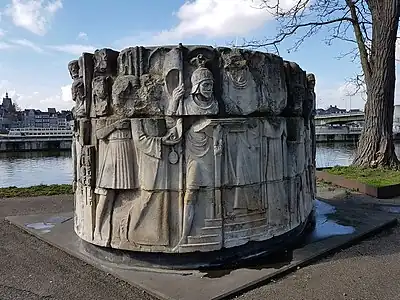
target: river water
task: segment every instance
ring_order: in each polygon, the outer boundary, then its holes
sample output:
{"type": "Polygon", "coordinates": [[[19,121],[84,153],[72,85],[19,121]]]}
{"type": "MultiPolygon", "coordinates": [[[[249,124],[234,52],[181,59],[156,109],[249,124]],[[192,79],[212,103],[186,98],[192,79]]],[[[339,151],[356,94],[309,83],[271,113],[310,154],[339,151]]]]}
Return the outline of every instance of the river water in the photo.
{"type": "MultiPolygon", "coordinates": [[[[58,184],[71,183],[72,179],[72,173],[71,152],[67,151],[63,152],[30,152],[8,153],[0,153],[0,187],[7,187],[11,186],[24,187],[42,184],[58,184]]],[[[317,148],[316,161],[317,167],[327,167],[337,165],[349,165],[352,160],[356,146],[355,144],[339,143],[334,144],[317,144],[317,148]]],[[[400,155],[400,144],[396,144],[396,153],[400,155]]]]}

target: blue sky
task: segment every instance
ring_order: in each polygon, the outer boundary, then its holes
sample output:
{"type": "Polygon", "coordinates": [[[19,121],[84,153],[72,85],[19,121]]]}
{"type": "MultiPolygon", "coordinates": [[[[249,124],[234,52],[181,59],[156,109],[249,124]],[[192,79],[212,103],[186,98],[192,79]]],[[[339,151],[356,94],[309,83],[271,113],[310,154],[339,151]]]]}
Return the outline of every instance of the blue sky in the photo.
{"type": "MultiPolygon", "coordinates": [[[[128,46],[184,43],[189,44],[207,44],[224,46],[237,39],[240,43],[245,39],[258,39],[274,35],[276,24],[266,11],[252,8],[251,0],[149,0],[145,1],[133,0],[117,1],[98,0],[0,0],[0,96],[4,95],[6,89],[22,108],[40,108],[55,107],[59,109],[70,109],[73,104],[70,98],[70,80],[67,65],[70,60],[75,59],[84,51],[92,52],[95,48],[108,47],[119,50],[128,46]]],[[[359,71],[358,62],[352,62],[348,59],[339,60],[335,58],[351,46],[343,42],[338,42],[328,47],[323,40],[326,31],[322,31],[319,35],[307,40],[297,52],[287,53],[286,48],[290,46],[290,40],[279,49],[283,59],[295,61],[304,69],[315,74],[317,78],[317,106],[325,107],[332,103],[345,108],[350,108],[350,98],[346,95],[349,88],[345,81],[359,71]]],[[[351,108],[362,108],[364,103],[359,95],[351,98],[351,108]]]]}

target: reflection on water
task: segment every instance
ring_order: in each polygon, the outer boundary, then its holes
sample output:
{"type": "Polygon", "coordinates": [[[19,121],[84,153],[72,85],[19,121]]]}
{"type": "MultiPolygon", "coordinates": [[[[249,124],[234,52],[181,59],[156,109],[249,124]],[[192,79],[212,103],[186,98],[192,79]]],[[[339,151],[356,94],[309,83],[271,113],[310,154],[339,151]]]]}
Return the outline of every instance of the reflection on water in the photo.
{"type": "Polygon", "coordinates": [[[315,226],[312,231],[308,233],[300,243],[289,248],[282,248],[281,251],[266,254],[249,260],[238,262],[236,266],[232,268],[225,268],[204,270],[204,277],[211,278],[219,278],[227,275],[236,269],[240,268],[255,269],[259,270],[262,269],[278,269],[288,265],[293,262],[293,255],[296,249],[302,248],[310,244],[336,236],[343,235],[349,235],[355,233],[357,229],[354,227],[341,225],[335,217],[336,209],[335,207],[327,203],[317,200],[315,202],[315,217],[316,221],[315,226]]]}
{"type": "MultiPolygon", "coordinates": [[[[317,143],[316,160],[316,166],[317,168],[334,166],[339,165],[345,166],[351,164],[352,160],[353,160],[357,144],[355,143],[317,143]]],[[[400,155],[400,144],[395,144],[395,151],[398,156],[400,155]]]]}
{"type": "Polygon", "coordinates": [[[67,151],[47,152],[35,152],[30,152],[0,153],[0,187],[6,187],[13,186],[24,187],[42,184],[58,184],[71,183],[72,179],[72,175],[71,152],[67,151]]]}
{"type": "Polygon", "coordinates": [[[356,144],[350,143],[317,143],[316,160],[316,166],[317,168],[333,166],[338,165],[347,165],[351,164],[354,154],[356,148],[356,144]]]}
{"type": "Polygon", "coordinates": [[[32,229],[38,230],[41,233],[47,233],[51,232],[51,229],[57,224],[63,223],[71,219],[72,219],[72,217],[58,216],[53,216],[55,217],[50,217],[50,218],[43,222],[39,222],[35,223],[25,224],[26,227],[32,229]]]}
{"type": "Polygon", "coordinates": [[[338,223],[328,218],[328,215],[334,214],[336,211],[335,207],[324,202],[316,200],[315,202],[316,218],[316,227],[310,235],[310,242],[324,239],[328,238],[332,236],[343,235],[351,234],[355,232],[355,228],[351,226],[345,226],[338,223]]]}
{"type": "MultiPolygon", "coordinates": [[[[72,172],[71,151],[64,151],[62,152],[27,152],[5,153],[0,153],[0,187],[16,186],[21,187],[42,184],[58,184],[71,183],[72,179],[72,172]]],[[[316,154],[316,167],[326,167],[338,165],[349,165],[352,161],[356,147],[356,143],[318,143],[316,154]]],[[[400,144],[395,144],[396,154],[400,155],[400,144]]]]}

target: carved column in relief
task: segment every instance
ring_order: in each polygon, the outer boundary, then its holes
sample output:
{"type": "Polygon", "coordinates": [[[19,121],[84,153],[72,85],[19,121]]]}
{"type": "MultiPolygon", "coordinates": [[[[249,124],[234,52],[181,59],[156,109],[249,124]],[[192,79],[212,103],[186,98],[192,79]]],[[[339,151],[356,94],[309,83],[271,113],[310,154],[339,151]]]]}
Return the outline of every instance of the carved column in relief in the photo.
{"type": "Polygon", "coordinates": [[[75,120],[73,150],[75,195],[76,201],[75,231],[83,240],[102,247],[133,251],[175,253],[208,252],[242,246],[253,247],[249,242],[265,241],[296,229],[302,230],[310,216],[315,189],[315,135],[313,116],[315,109],[314,77],[305,73],[297,64],[285,61],[276,55],[239,49],[215,48],[204,46],[130,47],[119,52],[109,49],[96,50],[93,54],[86,53],[68,65],[73,82],[72,95],[76,105],[73,110],[75,120]]]}
{"type": "Polygon", "coordinates": [[[286,119],[281,117],[277,117],[273,118],[268,118],[264,119],[263,142],[265,154],[263,164],[263,171],[265,175],[266,184],[265,185],[266,192],[264,197],[268,211],[268,221],[275,226],[284,227],[288,225],[289,221],[289,202],[280,200],[283,198],[287,200],[287,192],[285,188],[285,181],[287,174],[287,145],[286,140],[287,134],[286,119]]]}
{"type": "Polygon", "coordinates": [[[86,194],[83,185],[83,175],[81,171],[83,167],[83,148],[88,138],[90,138],[90,132],[85,132],[87,125],[87,115],[85,93],[85,89],[81,64],[82,58],[78,60],[71,61],[68,65],[70,75],[73,80],[71,91],[72,99],[75,103],[72,112],[74,119],[74,126],[72,146],[73,176],[73,188],[75,192],[75,204],[76,208],[75,215],[75,230],[83,235],[84,229],[84,225],[83,221],[86,217],[83,215],[84,209],[84,205],[82,200],[86,198],[86,194]]]}
{"type": "Polygon", "coordinates": [[[79,130],[79,119],[77,111],[84,99],[84,92],[83,81],[79,74],[79,65],[78,60],[73,60],[68,65],[69,72],[73,82],[71,89],[72,99],[75,103],[75,105],[72,110],[73,115],[74,119],[74,129],[72,147],[73,174],[73,185],[75,191],[76,185],[78,178],[78,169],[79,169],[77,164],[80,156],[80,147],[78,150],[79,130]]]}
{"type": "Polygon", "coordinates": [[[287,160],[289,193],[291,220],[291,224],[299,224],[304,221],[306,216],[305,209],[304,189],[306,189],[305,171],[305,167],[307,159],[305,158],[306,153],[304,145],[305,134],[304,125],[304,120],[300,117],[292,117],[290,118],[286,118],[287,126],[287,160]]]}
{"type": "Polygon", "coordinates": [[[308,113],[307,117],[308,121],[307,123],[309,132],[310,140],[309,151],[308,155],[309,161],[308,165],[310,170],[309,171],[309,178],[311,183],[311,187],[312,197],[314,199],[316,195],[317,190],[316,189],[316,178],[315,174],[316,162],[316,144],[315,125],[316,103],[315,84],[316,82],[314,74],[307,74],[307,93],[308,113]]]}

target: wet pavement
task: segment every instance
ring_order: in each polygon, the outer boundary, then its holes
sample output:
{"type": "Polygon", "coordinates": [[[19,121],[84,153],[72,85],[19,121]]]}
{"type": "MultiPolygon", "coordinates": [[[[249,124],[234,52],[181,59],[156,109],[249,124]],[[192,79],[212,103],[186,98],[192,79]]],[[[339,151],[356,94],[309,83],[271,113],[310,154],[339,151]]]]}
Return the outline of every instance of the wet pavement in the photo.
{"type": "Polygon", "coordinates": [[[330,217],[336,213],[336,207],[320,200],[315,200],[316,221],[316,225],[314,230],[310,233],[308,243],[313,242],[328,238],[333,236],[340,235],[345,235],[354,233],[356,229],[352,226],[347,226],[339,223],[339,221],[330,217]]]}
{"type": "MultiPolygon", "coordinates": [[[[0,221],[0,300],[15,300],[26,299],[33,300],[116,299],[156,299],[146,293],[84,263],[22,231],[4,221],[0,221]]],[[[298,300],[302,299],[313,300],[355,299],[360,300],[387,300],[397,299],[400,292],[400,282],[394,278],[400,278],[400,227],[396,227],[370,239],[307,267],[302,268],[280,280],[273,280],[268,284],[244,294],[236,298],[241,300],[272,299],[298,300]]],[[[0,217],[19,214],[54,213],[71,211],[73,206],[72,197],[44,197],[29,199],[0,199],[0,217]]],[[[382,210],[395,214],[399,209],[400,205],[381,205],[382,210]]],[[[325,219],[319,219],[322,224],[329,224],[332,207],[326,207],[325,219]]],[[[353,221],[339,222],[339,234],[345,232],[341,226],[352,227],[353,221]]],[[[352,197],[347,197],[345,201],[351,201],[352,197]]],[[[317,236],[327,236],[323,233],[317,236]]],[[[341,201],[338,197],[336,201],[341,201]]]]}
{"type": "Polygon", "coordinates": [[[335,218],[335,214],[338,210],[334,206],[320,200],[315,200],[315,228],[305,236],[303,241],[298,245],[292,248],[283,249],[277,253],[270,255],[259,257],[253,260],[250,260],[237,266],[237,268],[224,269],[224,268],[210,270],[204,269],[200,270],[205,273],[204,277],[211,278],[219,278],[228,275],[234,270],[240,268],[244,268],[258,270],[274,268],[275,269],[279,269],[292,263],[293,259],[293,251],[313,243],[339,235],[347,235],[355,233],[357,227],[340,224],[344,222],[335,218]]]}
{"type": "MultiPolygon", "coordinates": [[[[390,214],[367,207],[361,208],[353,205],[342,205],[338,202],[331,202],[333,206],[320,201],[316,204],[316,227],[314,231],[308,228],[309,235],[304,235],[300,244],[294,235],[286,236],[286,241],[290,238],[297,242],[296,247],[290,246],[279,237],[279,251],[273,255],[261,256],[252,256],[245,261],[235,262],[233,268],[223,269],[193,270],[189,273],[182,274],[176,271],[123,264],[117,264],[83,252],[81,246],[82,242],[73,231],[72,211],[66,213],[44,214],[25,216],[18,215],[7,219],[21,229],[99,269],[131,284],[135,287],[161,299],[199,300],[210,299],[225,299],[278,279],[285,275],[339,250],[348,247],[373,234],[396,225],[398,220],[390,214]],[[43,225],[55,226],[43,230],[43,225]],[[69,220],[63,221],[62,217],[67,217],[69,220]]],[[[269,255],[271,248],[267,248],[269,255]]]]}

